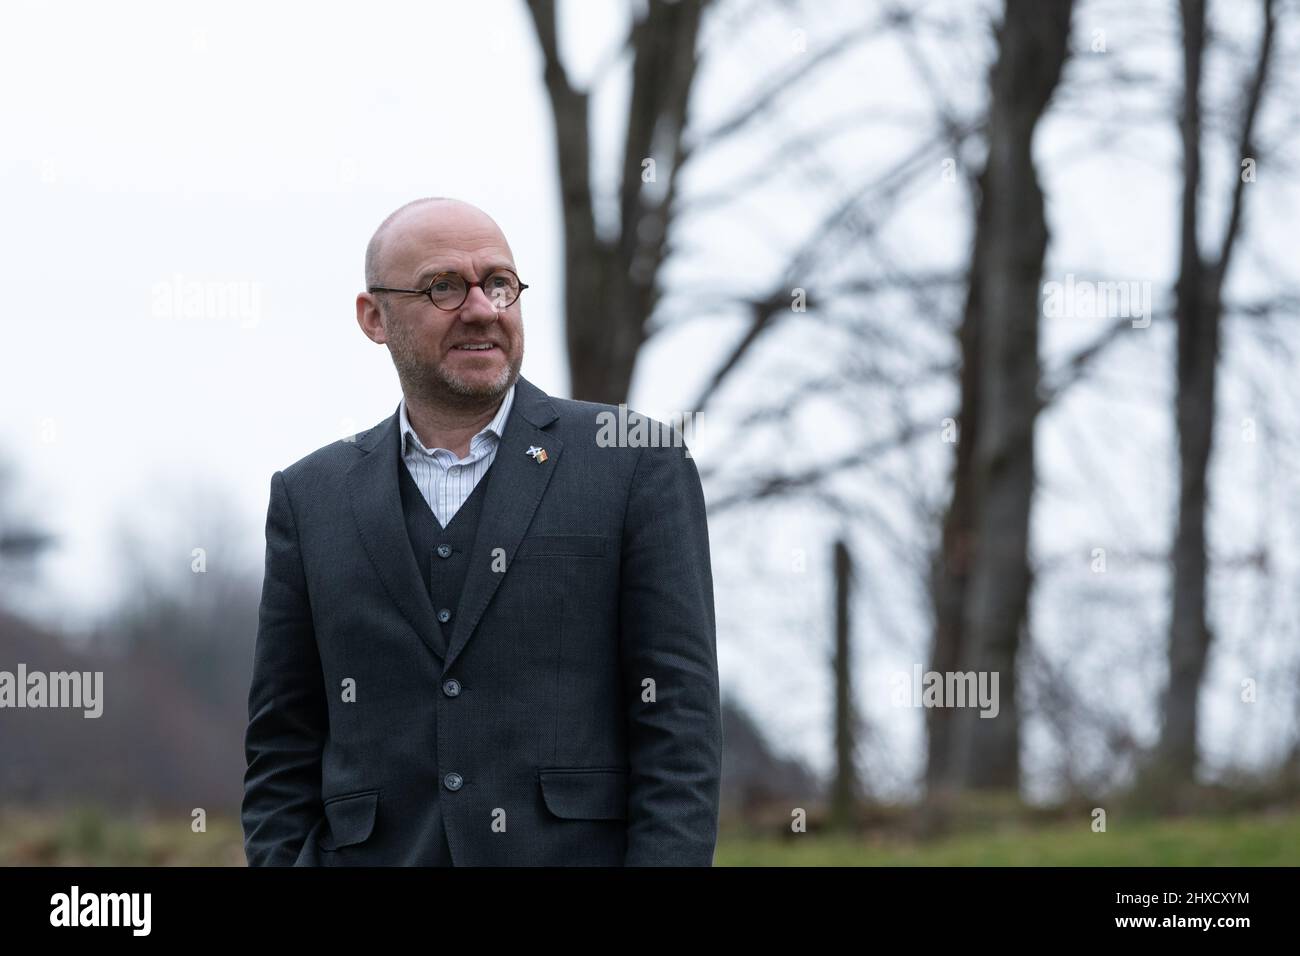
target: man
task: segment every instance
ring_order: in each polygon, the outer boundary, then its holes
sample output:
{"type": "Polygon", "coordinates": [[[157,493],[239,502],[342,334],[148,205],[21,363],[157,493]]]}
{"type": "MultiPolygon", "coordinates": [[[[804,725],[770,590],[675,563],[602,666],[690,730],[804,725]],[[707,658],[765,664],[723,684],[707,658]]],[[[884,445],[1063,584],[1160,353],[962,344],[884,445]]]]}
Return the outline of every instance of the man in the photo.
{"type": "Polygon", "coordinates": [[[366,252],[367,290],[356,298],[358,324],[371,341],[388,346],[404,395],[395,412],[372,429],[322,448],[272,476],[266,527],[266,561],[249,706],[242,819],[249,865],[711,865],[716,836],[720,777],[721,725],[710,558],[703,495],[696,467],[681,443],[619,447],[601,438],[614,406],[552,398],[520,376],[524,338],[514,257],[497,223],[473,206],[446,198],[410,202],[381,223],[366,252]]]}

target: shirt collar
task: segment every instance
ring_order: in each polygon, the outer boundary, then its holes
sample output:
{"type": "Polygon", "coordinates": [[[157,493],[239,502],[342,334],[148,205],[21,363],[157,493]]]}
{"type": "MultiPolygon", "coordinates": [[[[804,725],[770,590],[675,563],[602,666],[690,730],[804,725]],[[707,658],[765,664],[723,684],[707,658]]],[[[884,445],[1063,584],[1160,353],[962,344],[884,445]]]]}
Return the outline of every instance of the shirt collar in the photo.
{"type": "MultiPolygon", "coordinates": [[[[512,384],[505,395],[496,414],[491,421],[472,438],[470,445],[471,455],[489,433],[499,440],[503,435],[506,421],[510,412],[515,391],[515,384],[512,384]]],[[[427,454],[439,449],[426,449],[410,424],[406,408],[405,396],[402,398],[399,413],[399,426],[402,437],[402,453],[404,457],[410,451],[412,441],[416,449],[427,454]]]]}

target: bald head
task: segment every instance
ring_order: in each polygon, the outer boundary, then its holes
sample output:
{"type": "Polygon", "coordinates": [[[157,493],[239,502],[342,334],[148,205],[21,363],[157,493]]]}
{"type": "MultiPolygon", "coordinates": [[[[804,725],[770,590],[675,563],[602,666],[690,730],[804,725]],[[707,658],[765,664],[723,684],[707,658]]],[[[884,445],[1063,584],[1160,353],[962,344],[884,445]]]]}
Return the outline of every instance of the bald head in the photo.
{"type": "Polygon", "coordinates": [[[403,246],[413,242],[427,242],[466,228],[481,234],[492,234],[508,252],[509,247],[499,227],[485,212],[469,203],[448,197],[424,197],[404,204],[386,217],[368,242],[365,259],[365,278],[367,287],[382,285],[396,281],[389,273],[394,258],[402,259],[403,246]]]}

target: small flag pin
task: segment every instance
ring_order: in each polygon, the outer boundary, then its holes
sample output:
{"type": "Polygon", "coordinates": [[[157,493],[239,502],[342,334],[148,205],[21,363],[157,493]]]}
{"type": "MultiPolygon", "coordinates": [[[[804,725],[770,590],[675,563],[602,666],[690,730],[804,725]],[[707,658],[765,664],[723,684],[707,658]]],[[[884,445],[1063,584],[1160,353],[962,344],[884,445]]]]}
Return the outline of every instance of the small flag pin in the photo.
{"type": "Polygon", "coordinates": [[[540,464],[547,460],[547,454],[544,448],[537,446],[530,446],[527,450],[527,454],[540,464]]]}

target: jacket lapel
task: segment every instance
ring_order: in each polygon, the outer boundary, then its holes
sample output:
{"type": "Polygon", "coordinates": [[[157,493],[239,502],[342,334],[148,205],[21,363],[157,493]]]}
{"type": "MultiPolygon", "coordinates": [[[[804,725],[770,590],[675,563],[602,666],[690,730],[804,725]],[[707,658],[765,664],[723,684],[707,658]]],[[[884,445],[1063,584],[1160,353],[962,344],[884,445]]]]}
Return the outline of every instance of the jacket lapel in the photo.
{"type": "Polygon", "coordinates": [[[563,446],[558,437],[542,430],[559,416],[544,392],[521,376],[517,380],[514,401],[492,465],[460,601],[453,625],[449,649],[444,661],[444,669],[449,669],[470,638],[505,574],[492,570],[494,550],[503,549],[507,569],[558,464],[563,446]],[[527,453],[531,445],[545,448],[546,460],[540,463],[527,453]]]}
{"type": "Polygon", "coordinates": [[[464,647],[493,597],[504,573],[492,571],[494,549],[503,549],[508,567],[557,466],[563,446],[558,437],[541,430],[559,417],[545,392],[521,376],[517,378],[514,400],[494,459],[458,608],[452,625],[450,642],[439,623],[410,544],[401,502],[398,467],[402,467],[398,410],[356,440],[365,453],[347,472],[347,485],[354,521],[367,554],[391,599],[428,647],[449,668],[464,647]],[[526,453],[534,445],[545,448],[546,460],[540,463],[526,453]]]}
{"type": "Polygon", "coordinates": [[[447,644],[411,547],[401,501],[398,468],[404,466],[400,453],[399,413],[396,409],[390,417],[357,439],[358,445],[365,453],[347,472],[347,483],[353,518],[367,554],[391,599],[422,639],[439,659],[446,660],[447,644]]]}

